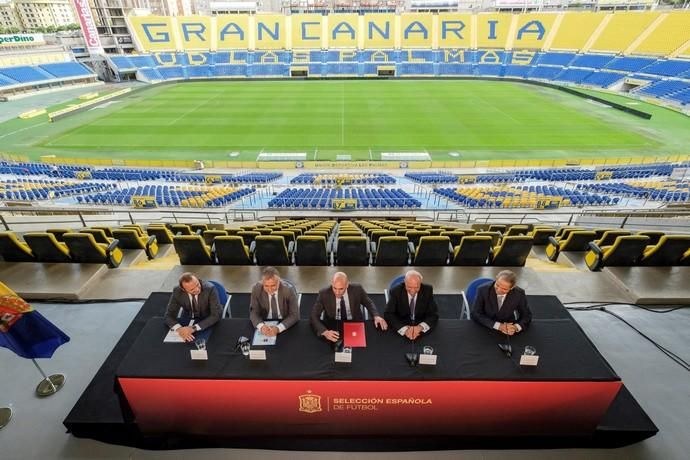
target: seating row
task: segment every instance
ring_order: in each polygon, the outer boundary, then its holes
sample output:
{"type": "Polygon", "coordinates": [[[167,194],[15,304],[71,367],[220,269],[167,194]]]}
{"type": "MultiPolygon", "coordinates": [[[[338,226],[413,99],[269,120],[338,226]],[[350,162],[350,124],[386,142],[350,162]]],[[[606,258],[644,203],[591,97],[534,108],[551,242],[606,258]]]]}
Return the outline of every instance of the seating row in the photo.
{"type": "Polygon", "coordinates": [[[42,200],[72,196],[90,192],[103,191],[104,193],[117,187],[113,184],[108,184],[93,182],[83,182],[56,180],[35,180],[20,179],[14,180],[0,181],[0,199],[11,200],[42,200]]]}
{"type": "Polygon", "coordinates": [[[378,173],[364,174],[328,174],[306,173],[302,173],[290,180],[290,184],[321,184],[356,185],[373,184],[377,185],[388,184],[393,184],[396,182],[395,178],[387,174],[378,173]]]}
{"type": "Polygon", "coordinates": [[[61,235],[62,241],[58,241],[55,234],[46,232],[31,232],[23,235],[24,242],[20,241],[13,232],[0,232],[0,254],[5,261],[12,262],[83,263],[92,263],[105,264],[111,268],[117,268],[122,261],[123,254],[118,246],[119,240],[113,239],[108,243],[98,243],[93,234],[86,232],[67,232],[61,235]]]}
{"type": "Polygon", "coordinates": [[[420,208],[422,203],[401,189],[298,189],[288,188],[267,203],[269,208],[314,208],[325,209],[335,207],[334,199],[345,199],[355,200],[356,208],[420,208]]]}
{"type": "Polygon", "coordinates": [[[76,197],[78,202],[87,204],[91,203],[98,204],[139,205],[137,199],[148,198],[154,201],[157,206],[206,207],[219,207],[240,199],[255,192],[253,188],[237,189],[225,186],[196,188],[190,189],[166,186],[155,186],[133,187],[122,190],[110,191],[94,194],[88,194],[76,197]]]}
{"type": "Polygon", "coordinates": [[[589,191],[600,192],[643,199],[647,199],[668,202],[687,202],[690,198],[690,182],[668,181],[663,182],[646,182],[624,183],[586,184],[577,184],[576,189],[584,191],[589,191]]]}
{"type": "Polygon", "coordinates": [[[578,252],[585,253],[585,262],[590,270],[598,271],[605,266],[663,266],[690,265],[690,235],[667,234],[662,231],[644,231],[635,233],[631,231],[619,229],[587,229],[580,227],[562,227],[557,234],[550,238],[546,250],[547,259],[555,262],[562,252],[578,252]]]}
{"type": "Polygon", "coordinates": [[[170,169],[134,168],[109,168],[97,169],[91,166],[68,165],[33,162],[22,162],[0,161],[0,174],[25,175],[45,175],[53,177],[74,178],[79,176],[83,179],[116,180],[120,181],[125,180],[136,181],[161,180],[177,182],[208,183],[212,177],[213,182],[244,184],[265,184],[276,180],[284,175],[279,172],[254,172],[237,175],[227,174],[220,175],[198,174],[189,174],[170,169]]]}
{"type": "Polygon", "coordinates": [[[518,207],[543,208],[563,206],[602,206],[615,205],[619,202],[619,198],[596,194],[584,193],[578,190],[569,190],[562,187],[546,186],[525,186],[507,187],[484,186],[480,187],[440,188],[434,189],[435,193],[460,205],[472,208],[514,208],[518,207]]]}
{"type": "Polygon", "coordinates": [[[377,240],[374,253],[367,238],[363,236],[342,236],[337,238],[331,252],[325,237],[312,235],[298,236],[294,246],[291,241],[288,245],[283,235],[257,235],[250,246],[246,245],[242,236],[215,236],[210,246],[201,235],[173,236],[173,242],[181,264],[186,265],[212,264],[229,265],[308,265],[365,266],[369,265],[394,266],[414,265],[427,266],[451,265],[462,266],[490,265],[507,266],[520,266],[524,264],[533,244],[532,238],[527,236],[508,236],[503,238],[499,246],[493,247],[491,236],[464,236],[453,250],[449,236],[421,236],[416,247],[406,237],[382,236],[377,240]]]}
{"type": "MultiPolygon", "coordinates": [[[[607,167],[594,169],[586,168],[559,168],[529,169],[508,171],[504,173],[490,174],[481,174],[473,175],[473,181],[480,183],[501,183],[522,182],[530,180],[557,181],[569,181],[596,180],[602,172],[610,173],[610,179],[633,179],[648,178],[658,176],[670,176],[674,168],[688,166],[683,163],[665,163],[661,164],[637,165],[607,167]]],[[[405,177],[416,182],[428,184],[457,183],[461,180],[460,176],[444,173],[406,173],[405,177]]]]}

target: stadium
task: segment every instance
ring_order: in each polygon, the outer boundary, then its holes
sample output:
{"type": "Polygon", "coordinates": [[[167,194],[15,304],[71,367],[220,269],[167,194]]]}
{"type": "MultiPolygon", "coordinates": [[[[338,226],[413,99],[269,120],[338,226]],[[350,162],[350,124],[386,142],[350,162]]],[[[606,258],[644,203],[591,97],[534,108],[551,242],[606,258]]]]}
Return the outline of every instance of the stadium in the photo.
{"type": "Polygon", "coordinates": [[[0,384],[0,440],[8,458],[142,457],[196,454],[255,458],[294,453],[330,458],[367,454],[381,459],[406,454],[441,457],[506,455],[515,458],[685,458],[689,447],[683,424],[690,410],[687,396],[690,235],[690,12],[641,1],[619,10],[617,1],[591,8],[491,2],[492,6],[464,8],[462,1],[283,5],[282,11],[157,15],[134,8],[117,20],[133,47],[120,53],[101,36],[102,22],[80,8],[81,45],[26,35],[0,36],[0,313],[0,364],[10,371],[0,384]],[[367,348],[353,350],[350,364],[336,362],[325,340],[314,337],[308,323],[319,292],[341,271],[365,288],[380,313],[387,308],[393,290],[408,270],[418,270],[434,291],[440,326],[410,345],[392,333],[366,331],[367,348]],[[186,271],[213,282],[223,308],[204,361],[190,360],[190,344],[165,344],[162,321],[171,293],[186,271]],[[266,266],[275,266],[297,295],[300,322],[277,338],[278,347],[255,347],[247,359],[240,352],[241,339],[251,335],[249,296],[266,266]],[[477,326],[472,317],[477,288],[505,270],[514,272],[534,314],[530,328],[510,338],[477,326]],[[46,354],[18,353],[17,325],[38,313],[63,331],[59,343],[46,354]],[[431,366],[410,361],[410,348],[439,350],[431,366]],[[523,347],[536,348],[540,364],[531,367],[521,360],[523,347]],[[41,442],[27,429],[40,423],[46,434],[41,442]],[[18,358],[53,357],[34,366],[18,358]]]}

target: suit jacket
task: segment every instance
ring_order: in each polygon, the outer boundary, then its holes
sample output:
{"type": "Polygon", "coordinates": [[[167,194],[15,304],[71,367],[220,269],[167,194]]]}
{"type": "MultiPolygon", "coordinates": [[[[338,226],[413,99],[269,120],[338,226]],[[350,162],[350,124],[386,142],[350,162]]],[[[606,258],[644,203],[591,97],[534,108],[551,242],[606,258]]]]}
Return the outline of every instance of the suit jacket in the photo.
{"type": "MultiPolygon", "coordinates": [[[[310,319],[312,328],[317,336],[321,336],[323,332],[328,329],[320,318],[323,311],[326,320],[334,323],[336,314],[336,298],[330,286],[320,290],[312,310],[310,319]]],[[[347,289],[347,293],[353,321],[364,321],[363,315],[360,306],[361,304],[368,310],[369,314],[372,318],[380,315],[376,307],[360,284],[350,284],[347,289]]],[[[343,318],[345,318],[345,312],[341,312],[343,318]]]]}
{"type": "Polygon", "coordinates": [[[411,312],[409,304],[408,295],[403,282],[392,289],[389,293],[389,299],[386,308],[385,315],[385,319],[394,331],[397,331],[403,327],[424,322],[433,330],[438,321],[438,309],[433,296],[433,289],[431,285],[422,283],[416,297],[415,308],[415,321],[413,322],[411,318],[411,312]]]}
{"type": "MultiPolygon", "coordinates": [[[[206,282],[200,280],[201,286],[201,291],[198,296],[197,302],[199,307],[201,320],[197,322],[201,330],[208,328],[219,321],[222,309],[217,292],[213,284],[206,282]]],[[[166,315],[165,319],[167,326],[171,328],[178,323],[177,316],[181,307],[190,317],[192,313],[191,309],[190,296],[180,286],[176,286],[173,291],[167,306],[166,315]]]]}
{"type": "Polygon", "coordinates": [[[510,290],[506,296],[500,311],[498,308],[497,296],[493,282],[478,287],[477,293],[471,312],[472,319],[488,328],[493,329],[495,322],[503,322],[519,324],[522,329],[526,328],[531,321],[532,315],[527,303],[525,291],[517,286],[510,290]]]}
{"type": "MultiPolygon", "coordinates": [[[[299,318],[299,307],[296,293],[293,288],[282,282],[281,282],[278,288],[278,306],[282,318],[281,322],[286,329],[295,324],[299,318]]],[[[266,319],[270,311],[270,301],[268,295],[264,289],[262,283],[259,282],[254,285],[251,292],[250,301],[250,320],[255,327],[266,319]]]]}

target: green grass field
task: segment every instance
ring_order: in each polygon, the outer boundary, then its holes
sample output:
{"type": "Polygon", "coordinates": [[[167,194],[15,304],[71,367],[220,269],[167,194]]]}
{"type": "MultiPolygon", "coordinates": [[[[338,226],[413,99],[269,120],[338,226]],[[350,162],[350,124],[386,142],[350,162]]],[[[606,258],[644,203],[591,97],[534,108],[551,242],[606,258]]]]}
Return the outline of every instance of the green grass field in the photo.
{"type": "Polygon", "coordinates": [[[48,124],[45,119],[13,120],[0,125],[0,140],[3,151],[37,156],[47,154],[71,157],[100,157],[140,159],[204,159],[254,161],[259,152],[306,152],[309,160],[334,160],[336,155],[349,154],[353,160],[379,160],[381,152],[429,152],[438,160],[457,160],[450,152],[460,152],[461,159],[528,158],[557,158],[685,154],[690,137],[690,118],[672,111],[635,102],[636,108],[653,111],[653,119],[648,121],[552,89],[506,82],[468,81],[370,80],[342,81],[303,81],[195,82],[152,87],[115,102],[48,124]]]}

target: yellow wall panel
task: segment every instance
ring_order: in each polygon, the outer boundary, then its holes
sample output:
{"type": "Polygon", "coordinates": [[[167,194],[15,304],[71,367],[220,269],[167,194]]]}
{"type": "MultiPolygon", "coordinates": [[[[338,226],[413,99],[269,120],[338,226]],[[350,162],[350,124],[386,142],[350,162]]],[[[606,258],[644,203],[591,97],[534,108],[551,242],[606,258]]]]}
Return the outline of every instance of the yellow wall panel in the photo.
{"type": "Polygon", "coordinates": [[[256,49],[262,50],[271,49],[286,49],[286,43],[285,16],[281,15],[256,15],[256,49]]]}
{"type": "Polygon", "coordinates": [[[292,30],[291,34],[292,40],[292,49],[299,48],[322,49],[322,20],[323,16],[319,14],[292,14],[292,30]]]}
{"type": "Polygon", "coordinates": [[[221,15],[216,17],[217,45],[217,50],[242,49],[247,49],[249,45],[249,34],[250,36],[249,24],[247,15],[221,15]]]}
{"type": "Polygon", "coordinates": [[[671,12],[664,18],[662,22],[637,48],[633,50],[633,54],[658,55],[664,56],[673,52],[690,39],[690,11],[683,11],[681,12],[671,12]]]}
{"type": "Polygon", "coordinates": [[[189,50],[209,50],[211,47],[211,17],[205,16],[182,16],[178,18],[178,31],[182,47],[182,49],[189,50]]]}
{"type": "Polygon", "coordinates": [[[395,44],[395,14],[368,14],[364,16],[364,29],[360,32],[364,34],[364,48],[393,48],[395,44]]]}
{"type": "Polygon", "coordinates": [[[532,13],[528,14],[519,14],[516,33],[513,44],[513,49],[518,48],[541,49],[551,29],[556,18],[556,14],[532,13]]]}
{"type": "Polygon", "coordinates": [[[505,48],[505,46],[512,18],[512,14],[490,13],[487,14],[481,13],[477,15],[477,48],[505,48]]]}
{"type": "Polygon", "coordinates": [[[141,46],[143,51],[174,51],[176,48],[172,26],[172,18],[168,17],[154,16],[133,16],[129,18],[132,31],[135,35],[141,46]]]}
{"type": "Polygon", "coordinates": [[[429,48],[432,44],[432,16],[428,14],[418,13],[411,14],[401,14],[401,48],[429,48]]]}
{"type": "Polygon", "coordinates": [[[622,52],[658,17],[660,13],[654,12],[618,12],[613,15],[610,21],[592,46],[591,50],[605,51],[622,52]]]}
{"type": "Polygon", "coordinates": [[[358,22],[360,16],[356,14],[334,14],[328,16],[328,44],[329,48],[356,48],[358,43],[358,38],[360,34],[358,22]]]}
{"type": "Polygon", "coordinates": [[[583,47],[605,17],[607,13],[575,12],[569,12],[565,14],[550,49],[573,50],[579,50],[583,47]]]}
{"type": "Polygon", "coordinates": [[[471,44],[472,24],[471,20],[472,14],[444,13],[439,14],[439,25],[436,32],[438,39],[438,48],[470,48],[471,44]]]}

